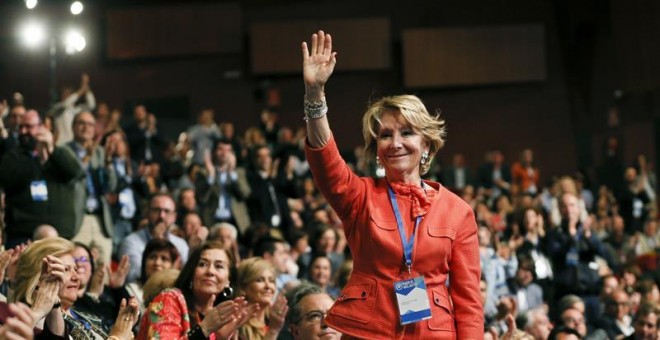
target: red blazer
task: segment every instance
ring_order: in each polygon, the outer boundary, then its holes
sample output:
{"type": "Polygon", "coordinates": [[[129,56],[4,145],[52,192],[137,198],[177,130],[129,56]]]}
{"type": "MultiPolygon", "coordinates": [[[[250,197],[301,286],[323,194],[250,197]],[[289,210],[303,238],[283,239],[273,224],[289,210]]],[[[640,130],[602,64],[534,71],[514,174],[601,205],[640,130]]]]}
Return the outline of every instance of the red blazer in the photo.
{"type": "MultiPolygon", "coordinates": [[[[413,252],[413,274],[424,275],[432,312],[431,319],[404,326],[400,325],[399,314],[393,287],[395,281],[410,278],[403,265],[403,248],[387,191],[387,183],[385,179],[359,177],[353,173],[340,156],[333,137],[325,147],[318,149],[306,148],[306,155],[317,186],[342,220],[348,243],[354,258],[354,267],[350,280],[329,312],[325,320],[333,328],[349,336],[372,339],[399,339],[404,338],[427,339],[482,339],[484,332],[483,308],[480,297],[480,261],[475,217],[469,205],[437,183],[429,181],[425,182],[438,190],[427,213],[417,228],[413,252]]],[[[401,193],[397,193],[397,201],[409,235],[413,228],[414,218],[411,214],[413,199],[401,193]]]]}

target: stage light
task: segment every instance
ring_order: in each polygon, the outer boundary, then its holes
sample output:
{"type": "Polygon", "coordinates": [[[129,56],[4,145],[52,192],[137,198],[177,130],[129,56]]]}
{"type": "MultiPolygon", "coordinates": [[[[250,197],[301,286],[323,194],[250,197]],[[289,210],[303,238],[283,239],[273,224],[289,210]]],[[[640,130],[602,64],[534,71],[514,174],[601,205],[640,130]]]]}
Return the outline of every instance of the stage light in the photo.
{"type": "Polygon", "coordinates": [[[82,13],[83,9],[83,5],[80,1],[76,1],[72,3],[70,9],[72,14],[75,15],[82,13]]]}
{"type": "Polygon", "coordinates": [[[44,41],[46,37],[45,30],[42,24],[35,22],[30,22],[24,25],[20,31],[20,35],[22,36],[22,39],[26,46],[33,48],[38,46],[44,41]]]}
{"type": "Polygon", "coordinates": [[[25,4],[28,9],[34,9],[37,5],[38,1],[36,0],[25,0],[25,4]]]}
{"type": "Polygon", "coordinates": [[[65,44],[65,52],[68,54],[72,54],[77,52],[81,52],[86,46],[86,41],[83,35],[78,31],[74,30],[70,30],[66,35],[64,40],[65,44]]]}

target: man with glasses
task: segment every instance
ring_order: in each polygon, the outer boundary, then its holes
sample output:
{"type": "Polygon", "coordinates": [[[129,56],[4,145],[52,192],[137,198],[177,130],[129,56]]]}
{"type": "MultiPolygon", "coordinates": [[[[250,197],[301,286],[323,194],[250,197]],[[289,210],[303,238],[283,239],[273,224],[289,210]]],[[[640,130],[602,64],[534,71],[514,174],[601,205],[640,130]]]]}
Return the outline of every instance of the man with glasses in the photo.
{"type": "Polygon", "coordinates": [[[0,161],[0,187],[4,188],[6,196],[6,212],[5,216],[6,232],[5,244],[8,249],[29,240],[38,226],[45,224],[53,225],[62,237],[70,239],[74,236],[72,227],[75,223],[73,206],[70,201],[74,191],[74,180],[84,177],[84,171],[69,148],[55,147],[52,133],[45,128],[37,111],[29,110],[19,120],[19,146],[6,153],[0,161]]]}
{"type": "Polygon", "coordinates": [[[83,111],[75,116],[72,123],[73,140],[66,144],[74,153],[85,172],[85,177],[76,182],[73,203],[76,214],[75,235],[72,241],[79,242],[91,248],[99,249],[101,261],[106,264],[110,264],[113,247],[112,240],[114,230],[110,207],[105,195],[117,188],[117,175],[111,164],[107,163],[104,149],[95,143],[96,121],[90,111],[83,111]]]}
{"type": "Polygon", "coordinates": [[[603,316],[597,321],[596,325],[606,331],[609,337],[613,339],[621,336],[626,337],[635,332],[632,323],[632,318],[630,314],[630,297],[626,291],[620,288],[619,289],[614,290],[611,295],[605,298],[605,310],[603,316]]]}
{"type": "Polygon", "coordinates": [[[147,213],[148,225],[145,227],[128,235],[121,244],[119,252],[119,256],[128,255],[130,264],[130,270],[127,278],[127,282],[133,282],[137,280],[140,275],[143,253],[148,242],[153,239],[167,239],[178,249],[183,265],[188,259],[189,248],[185,240],[169,232],[176,219],[176,207],[174,199],[166,194],[160,193],[154,195],[150,200],[147,213]]]}
{"type": "Polygon", "coordinates": [[[321,288],[315,285],[307,283],[303,283],[294,289],[290,294],[289,303],[289,312],[287,318],[290,333],[295,340],[308,340],[323,339],[327,340],[336,339],[340,339],[341,334],[324,323],[325,315],[334,302],[330,296],[323,292],[321,288]]]}

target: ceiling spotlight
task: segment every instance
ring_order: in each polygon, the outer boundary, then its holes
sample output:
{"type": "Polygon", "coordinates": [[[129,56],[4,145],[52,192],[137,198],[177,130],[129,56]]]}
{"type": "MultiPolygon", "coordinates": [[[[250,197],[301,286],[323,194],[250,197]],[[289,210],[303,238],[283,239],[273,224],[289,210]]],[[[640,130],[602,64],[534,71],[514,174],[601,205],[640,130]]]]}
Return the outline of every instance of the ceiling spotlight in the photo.
{"type": "Polygon", "coordinates": [[[22,27],[20,34],[26,46],[33,48],[38,46],[44,41],[46,36],[44,26],[36,22],[31,22],[22,27]]]}
{"type": "Polygon", "coordinates": [[[79,31],[71,30],[65,35],[65,50],[67,54],[73,54],[77,52],[81,52],[86,46],[86,41],[83,35],[79,31]]]}
{"type": "Polygon", "coordinates": [[[78,1],[76,1],[72,3],[70,9],[72,14],[75,15],[81,14],[83,10],[83,6],[82,2],[78,1]]]}
{"type": "Polygon", "coordinates": [[[28,9],[32,9],[35,8],[38,2],[37,0],[25,0],[25,4],[28,9]]]}

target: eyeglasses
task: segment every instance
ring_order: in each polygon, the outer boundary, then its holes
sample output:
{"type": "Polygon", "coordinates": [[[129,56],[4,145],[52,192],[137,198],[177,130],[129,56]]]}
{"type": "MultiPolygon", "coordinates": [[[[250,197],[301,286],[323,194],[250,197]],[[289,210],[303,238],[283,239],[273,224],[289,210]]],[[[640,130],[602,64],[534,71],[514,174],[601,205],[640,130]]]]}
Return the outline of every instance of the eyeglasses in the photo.
{"type": "Polygon", "coordinates": [[[95,122],[88,121],[84,121],[78,120],[80,121],[76,121],[75,124],[78,125],[90,126],[92,127],[96,125],[95,122]]]}
{"type": "Polygon", "coordinates": [[[21,124],[17,127],[19,127],[19,130],[25,129],[29,129],[30,130],[41,125],[41,123],[37,123],[33,124],[21,124]]]}
{"type": "Polygon", "coordinates": [[[85,263],[89,262],[89,258],[86,256],[81,256],[79,257],[74,257],[74,261],[76,264],[81,263],[85,263]]]}
{"type": "Polygon", "coordinates": [[[175,211],[172,209],[163,208],[157,207],[149,207],[150,211],[156,213],[160,214],[161,213],[171,214],[175,211]]]}
{"type": "Polygon", "coordinates": [[[320,310],[313,310],[302,315],[302,316],[299,322],[304,322],[310,324],[317,324],[323,321],[327,313],[320,310]]]}
{"type": "Polygon", "coordinates": [[[578,317],[578,318],[577,318],[570,317],[563,319],[564,324],[572,324],[570,323],[580,324],[585,323],[585,322],[584,318],[582,318],[578,317]]]}

